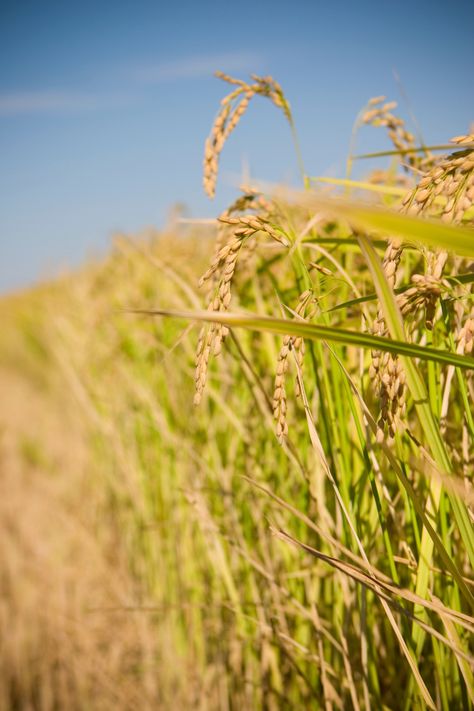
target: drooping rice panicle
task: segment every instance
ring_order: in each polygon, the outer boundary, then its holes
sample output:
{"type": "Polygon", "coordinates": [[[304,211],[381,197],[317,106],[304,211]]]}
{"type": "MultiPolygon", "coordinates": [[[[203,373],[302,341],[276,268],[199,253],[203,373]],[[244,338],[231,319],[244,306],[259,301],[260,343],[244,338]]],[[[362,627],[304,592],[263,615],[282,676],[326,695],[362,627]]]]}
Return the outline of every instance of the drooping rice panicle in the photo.
{"type": "MultiPolygon", "coordinates": [[[[294,354],[299,372],[301,373],[302,369],[305,350],[304,339],[300,337],[290,336],[284,336],[283,343],[278,356],[272,404],[274,417],[276,424],[276,433],[278,441],[282,443],[288,434],[287,411],[287,395],[285,381],[289,365],[289,355],[294,354]]],[[[313,294],[311,290],[306,290],[300,295],[295,310],[297,317],[310,319],[314,314],[312,307],[314,300],[313,294]]],[[[298,398],[300,395],[298,379],[296,381],[295,394],[298,398]]]]}
{"type": "Polygon", "coordinates": [[[221,106],[205,144],[203,171],[203,182],[205,191],[210,198],[214,197],[218,172],[219,160],[224,145],[246,111],[252,98],[257,95],[268,98],[278,108],[282,110],[288,121],[292,123],[291,109],[281,87],[271,76],[261,77],[257,75],[252,75],[253,84],[242,81],[220,72],[216,72],[217,77],[230,84],[237,87],[221,101],[221,106]]]}

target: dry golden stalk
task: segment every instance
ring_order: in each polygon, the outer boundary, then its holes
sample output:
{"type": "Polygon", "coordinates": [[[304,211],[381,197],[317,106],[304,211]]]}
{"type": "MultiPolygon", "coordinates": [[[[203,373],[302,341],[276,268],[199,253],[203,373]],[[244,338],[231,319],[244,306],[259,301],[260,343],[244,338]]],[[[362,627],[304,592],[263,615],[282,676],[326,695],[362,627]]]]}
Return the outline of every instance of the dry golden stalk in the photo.
{"type": "Polygon", "coordinates": [[[417,280],[414,276],[422,276],[420,275],[413,275],[412,280],[420,288],[426,292],[425,315],[425,324],[428,330],[433,329],[437,305],[444,287],[450,288],[448,283],[442,281],[442,274],[448,258],[448,254],[445,250],[438,252],[429,252],[428,257],[426,272],[423,278],[417,280]]]}
{"type": "MultiPolygon", "coordinates": [[[[275,204],[261,193],[257,191],[254,187],[247,185],[241,185],[240,189],[245,196],[252,200],[252,204],[248,206],[254,209],[259,209],[262,214],[269,215],[277,212],[275,204]]],[[[243,211],[241,207],[239,211],[243,211]]]]}
{"type": "Polygon", "coordinates": [[[205,145],[203,169],[203,182],[205,191],[210,198],[214,197],[218,170],[219,157],[225,143],[247,109],[251,99],[256,95],[269,98],[277,108],[281,109],[290,123],[292,123],[291,110],[280,85],[270,76],[262,77],[255,75],[251,77],[254,83],[250,84],[244,81],[236,79],[220,72],[216,72],[217,77],[236,87],[221,102],[221,107],[214,122],[210,135],[206,140],[205,145]]]}
{"type": "Polygon", "coordinates": [[[474,134],[465,134],[467,135],[462,135],[451,138],[451,142],[460,145],[468,144],[472,146],[473,144],[474,146],[474,134]]]}
{"type": "Polygon", "coordinates": [[[252,78],[257,84],[258,88],[256,93],[269,98],[274,104],[278,108],[282,109],[286,117],[290,124],[292,123],[292,118],[290,106],[285,96],[282,88],[280,84],[270,76],[261,77],[252,73],[252,78]]]}
{"type": "Polygon", "coordinates": [[[474,351],[474,306],[473,306],[467,319],[459,331],[457,338],[457,352],[461,354],[472,355],[474,351]]]}
{"type": "MultiPolygon", "coordinates": [[[[440,197],[445,197],[445,202],[439,215],[444,222],[459,222],[464,219],[466,212],[472,207],[474,200],[474,151],[472,147],[453,153],[441,159],[422,179],[414,190],[405,197],[404,204],[406,210],[413,214],[419,214],[437,211],[435,200],[440,197]]],[[[427,258],[426,277],[428,281],[412,279],[420,286],[419,300],[425,299],[426,321],[427,329],[432,329],[437,305],[441,291],[435,282],[440,282],[445,264],[448,256],[445,251],[428,253],[427,258]]],[[[474,145],[474,135],[457,136],[451,141],[459,145],[474,145]]]]}
{"type": "Polygon", "coordinates": [[[395,149],[403,152],[404,159],[407,163],[409,168],[416,170],[426,169],[426,167],[432,163],[432,155],[425,151],[424,158],[415,153],[404,153],[415,147],[415,136],[405,128],[405,122],[399,117],[395,116],[392,112],[397,106],[395,101],[383,103],[386,97],[380,96],[369,99],[368,108],[362,116],[363,123],[369,124],[375,127],[385,127],[389,137],[393,144],[395,149]]]}
{"type": "MultiPolygon", "coordinates": [[[[235,234],[232,239],[219,250],[207,272],[201,278],[199,284],[203,284],[214,276],[219,269],[220,279],[215,293],[211,298],[208,309],[212,311],[223,311],[227,309],[231,298],[230,286],[236,267],[238,253],[241,247],[243,237],[235,234]]],[[[210,354],[220,355],[222,342],[228,333],[228,328],[220,324],[212,324],[209,326],[205,326],[201,331],[198,343],[196,358],[195,391],[194,403],[199,405],[206,381],[210,354]]]]}
{"type": "MultiPolygon", "coordinates": [[[[250,186],[242,185],[240,189],[242,193],[218,218],[218,231],[215,250],[216,256],[233,233],[234,225],[226,223],[226,219],[230,216],[250,210],[255,211],[259,211],[260,216],[268,218],[271,214],[276,219],[277,213],[275,205],[254,188],[250,186]]],[[[242,248],[239,254],[239,264],[249,260],[257,245],[256,240],[247,240],[241,245],[246,247],[244,254],[242,254],[242,248]]],[[[209,287],[213,283],[209,280],[209,287]]]]}
{"type": "Polygon", "coordinates": [[[379,95],[381,96],[374,97],[369,100],[368,103],[369,106],[373,106],[382,103],[387,98],[383,95],[379,95]]]}
{"type": "MultiPolygon", "coordinates": [[[[304,356],[305,352],[305,343],[302,337],[298,338],[295,338],[293,344],[293,349],[298,366],[299,371],[301,371],[303,367],[304,356]]],[[[295,384],[295,393],[296,397],[301,397],[301,393],[300,388],[299,381],[300,380],[296,379],[295,384]]]]}
{"type": "Polygon", "coordinates": [[[228,216],[219,218],[220,221],[226,224],[232,225],[236,227],[235,234],[241,234],[244,236],[251,236],[257,232],[261,231],[287,248],[291,243],[283,233],[273,228],[268,218],[260,215],[245,215],[236,217],[228,216]]]}
{"type": "Polygon", "coordinates": [[[386,185],[394,186],[409,190],[413,187],[413,181],[405,174],[398,173],[394,174],[391,171],[378,169],[371,172],[371,173],[368,177],[368,182],[375,185],[388,186],[386,185]]]}
{"type": "MultiPolygon", "coordinates": [[[[402,251],[401,243],[396,240],[391,240],[387,246],[383,261],[383,268],[387,281],[392,289],[395,287],[397,270],[400,262],[402,251]]],[[[372,362],[370,368],[370,376],[373,381],[380,377],[380,371],[382,352],[377,350],[372,350],[372,362]]],[[[382,311],[379,310],[372,329],[374,334],[380,336],[384,336],[386,332],[385,320],[382,311]]]]}
{"type": "Polygon", "coordinates": [[[203,276],[199,279],[199,286],[201,286],[215,274],[220,269],[224,269],[226,264],[228,261],[235,262],[236,256],[235,256],[241,245],[242,237],[241,235],[235,235],[232,239],[221,247],[215,256],[210,266],[203,276]]]}
{"type": "Polygon", "coordinates": [[[212,338],[212,333],[210,328],[203,327],[200,332],[198,342],[196,358],[195,381],[195,385],[194,404],[197,405],[201,402],[203,392],[207,377],[208,362],[211,350],[212,338]]]}
{"type": "Polygon", "coordinates": [[[246,111],[249,104],[250,100],[253,96],[253,91],[247,91],[241,101],[230,115],[229,119],[225,127],[225,132],[224,130],[222,141],[225,142],[237,125],[240,119],[246,111]]]}
{"type": "MultiPolygon", "coordinates": [[[[234,217],[225,212],[219,219],[220,224],[233,226],[233,236],[228,242],[219,248],[209,268],[200,279],[199,286],[203,285],[219,272],[219,278],[218,297],[225,310],[230,303],[230,285],[235,270],[238,254],[245,239],[253,236],[258,232],[262,232],[285,246],[289,246],[289,242],[282,233],[274,229],[268,220],[262,216],[246,215],[234,217]]],[[[220,307],[213,310],[222,310],[220,307]]]]}
{"type": "Polygon", "coordinates": [[[380,400],[380,414],[377,423],[377,442],[383,441],[387,427],[389,441],[394,440],[397,422],[397,418],[401,418],[405,413],[405,375],[399,359],[387,353],[376,352],[370,367],[370,374],[372,379],[378,382],[378,392],[380,400]]]}
{"type": "MultiPolygon", "coordinates": [[[[382,442],[387,428],[389,440],[393,441],[396,429],[397,419],[403,416],[405,411],[405,393],[404,389],[405,377],[401,364],[397,356],[373,350],[369,374],[372,381],[376,383],[379,395],[381,408],[378,423],[377,439],[382,442]]],[[[425,310],[426,327],[432,330],[438,299],[444,289],[449,288],[449,284],[440,278],[447,256],[445,252],[429,254],[429,271],[424,275],[415,273],[411,278],[413,285],[397,298],[402,315],[406,317],[423,309],[425,310]]],[[[393,289],[396,283],[396,275],[402,252],[400,244],[394,240],[388,244],[383,263],[384,271],[388,282],[393,289]]],[[[383,313],[379,310],[373,326],[373,334],[381,336],[386,336],[386,327],[383,313]]]]}
{"type": "Polygon", "coordinates": [[[285,383],[285,375],[288,369],[288,356],[290,349],[291,336],[286,335],[284,339],[282,347],[279,353],[276,372],[273,399],[273,412],[276,423],[276,435],[281,444],[288,433],[288,425],[286,417],[287,407],[287,397],[285,383]]]}
{"type": "MultiPolygon", "coordinates": [[[[286,335],[284,338],[282,347],[279,353],[276,372],[273,399],[273,412],[276,423],[276,434],[278,439],[281,444],[288,433],[288,427],[286,415],[287,411],[287,396],[285,384],[285,378],[288,367],[288,359],[290,352],[294,353],[299,371],[302,369],[305,349],[303,338],[286,335]]],[[[306,290],[299,298],[295,311],[296,314],[301,317],[311,318],[314,312],[310,309],[309,313],[307,310],[310,305],[314,303],[314,298],[311,290],[306,290]]],[[[296,382],[296,396],[300,396],[298,380],[296,382]]]]}
{"type": "Polygon", "coordinates": [[[313,269],[326,276],[330,276],[334,273],[331,270],[321,265],[316,262],[309,262],[307,266],[311,269],[313,269]]]}
{"type": "Polygon", "coordinates": [[[235,200],[233,204],[218,217],[218,234],[214,257],[209,268],[199,281],[199,286],[203,286],[205,282],[211,283],[211,278],[217,275],[225,268],[224,264],[232,251],[239,252],[244,243],[244,238],[249,237],[259,231],[263,232],[281,243],[288,245],[286,237],[272,227],[268,216],[275,211],[274,205],[258,192],[251,188],[243,187],[244,192],[235,200]],[[264,214],[256,215],[249,214],[243,215],[236,214],[249,210],[258,210],[262,210],[264,214]],[[236,249],[237,244],[241,246],[236,249]]]}
{"type": "Polygon", "coordinates": [[[380,401],[380,412],[377,424],[377,442],[383,441],[387,429],[389,441],[394,440],[397,424],[397,418],[401,418],[405,413],[405,375],[399,359],[387,353],[374,356],[370,370],[372,379],[378,381],[378,393],[380,401]]]}
{"type": "Polygon", "coordinates": [[[248,209],[255,210],[259,210],[267,215],[276,211],[274,203],[270,200],[264,197],[264,195],[252,186],[243,184],[240,187],[241,194],[221,216],[230,215],[243,212],[248,209]]]}
{"type": "MultiPolygon", "coordinates": [[[[389,439],[393,441],[395,434],[397,417],[403,415],[405,408],[405,394],[404,390],[405,376],[397,356],[377,350],[372,350],[372,361],[369,369],[370,381],[374,382],[380,399],[380,414],[377,423],[377,441],[383,441],[385,434],[385,429],[387,426],[389,439]]],[[[395,287],[398,268],[402,253],[402,247],[400,242],[392,239],[387,246],[383,261],[383,267],[386,278],[392,289],[395,287]]],[[[385,336],[387,331],[383,312],[379,309],[372,329],[374,334],[378,336],[385,336]]]]}
{"type": "MultiPolygon", "coordinates": [[[[412,275],[411,280],[413,286],[402,294],[397,299],[402,315],[406,317],[411,314],[415,314],[424,309],[425,314],[425,325],[428,330],[432,330],[434,325],[434,320],[437,303],[439,298],[444,291],[449,288],[449,283],[434,275],[428,272],[425,274],[416,274],[412,275]]],[[[438,256],[445,258],[446,253],[441,253],[438,256]]]]}
{"type": "MultiPolygon", "coordinates": [[[[216,251],[210,266],[199,282],[199,286],[209,285],[209,298],[208,309],[212,311],[227,311],[231,300],[231,285],[235,272],[238,258],[244,244],[248,244],[255,241],[249,241],[257,232],[261,232],[282,244],[289,247],[289,242],[282,233],[274,229],[269,219],[264,215],[246,214],[242,215],[234,214],[248,209],[273,208],[272,204],[257,192],[252,190],[243,194],[218,218],[219,230],[216,251]]],[[[228,327],[218,324],[213,324],[202,329],[198,345],[196,360],[196,391],[194,400],[197,405],[201,399],[206,380],[210,354],[219,355],[222,349],[222,344],[229,331],[228,327]]]]}
{"type": "Polygon", "coordinates": [[[459,145],[465,145],[466,147],[443,158],[425,175],[412,192],[408,193],[403,202],[406,210],[412,214],[419,214],[425,212],[429,209],[440,216],[444,222],[459,222],[464,219],[466,213],[472,206],[474,202],[474,134],[465,136],[459,136],[450,140],[459,145]],[[434,202],[438,197],[446,198],[441,210],[436,208],[440,201],[434,202]]]}
{"type": "MultiPolygon", "coordinates": [[[[248,84],[243,80],[237,79],[225,73],[220,71],[215,71],[215,76],[230,84],[238,87],[245,88],[248,84]]],[[[229,100],[229,96],[232,96],[232,94],[223,98],[221,102],[223,104],[229,100]]]]}
{"type": "MultiPolygon", "coordinates": [[[[467,318],[459,330],[457,336],[457,353],[473,356],[474,352],[474,305],[471,307],[467,318]]],[[[473,486],[467,479],[472,472],[472,468],[474,461],[474,454],[470,448],[467,426],[463,422],[463,443],[461,455],[462,459],[462,468],[466,478],[466,486],[473,486]]],[[[468,376],[472,379],[472,370],[468,376]]]]}

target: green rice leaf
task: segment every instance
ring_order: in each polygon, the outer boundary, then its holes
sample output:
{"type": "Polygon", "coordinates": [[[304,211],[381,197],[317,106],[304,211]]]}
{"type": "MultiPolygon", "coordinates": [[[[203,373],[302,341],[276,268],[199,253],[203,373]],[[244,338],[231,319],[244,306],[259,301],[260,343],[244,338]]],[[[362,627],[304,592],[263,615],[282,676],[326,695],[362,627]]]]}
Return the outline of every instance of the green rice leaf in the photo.
{"type": "MultiPolygon", "coordinates": [[[[412,148],[400,149],[396,149],[385,151],[356,155],[352,157],[353,160],[370,159],[389,156],[404,155],[416,153],[425,153],[428,151],[449,151],[453,152],[460,149],[460,146],[450,143],[446,144],[427,146],[421,146],[412,148]]],[[[461,148],[471,148],[473,144],[463,144],[461,148]]]]}
{"type": "Polygon", "coordinates": [[[243,314],[228,312],[196,311],[178,310],[174,311],[159,309],[145,310],[138,309],[127,311],[131,313],[156,316],[163,316],[190,320],[219,323],[232,327],[241,327],[256,331],[265,331],[277,334],[298,336],[311,340],[324,340],[362,347],[368,349],[376,349],[406,356],[410,358],[418,358],[467,369],[474,369],[474,358],[467,356],[397,340],[375,336],[371,334],[337,328],[295,320],[283,319],[261,316],[254,314],[243,314]]]}
{"type": "Polygon", "coordinates": [[[451,224],[446,224],[438,220],[424,218],[404,214],[364,203],[356,203],[336,198],[305,193],[293,193],[293,197],[301,204],[306,205],[310,208],[324,212],[347,221],[357,230],[372,232],[381,235],[392,237],[396,236],[406,242],[416,243],[439,249],[447,250],[456,254],[474,258],[474,230],[470,228],[451,224]]]}

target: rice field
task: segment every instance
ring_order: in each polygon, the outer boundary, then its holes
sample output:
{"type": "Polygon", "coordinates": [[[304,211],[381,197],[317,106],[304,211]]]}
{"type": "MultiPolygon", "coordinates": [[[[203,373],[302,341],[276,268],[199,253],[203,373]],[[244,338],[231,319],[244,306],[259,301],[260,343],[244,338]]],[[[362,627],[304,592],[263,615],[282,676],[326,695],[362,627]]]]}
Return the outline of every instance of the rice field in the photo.
{"type": "Polygon", "coordinates": [[[285,116],[301,170],[301,188],[244,184],[236,200],[209,225],[178,223],[161,232],[138,236],[118,235],[108,257],[53,282],[1,300],[0,353],[1,584],[0,708],[22,711],[68,709],[185,709],[231,711],[245,709],[404,710],[473,708],[474,546],[472,477],[474,461],[474,134],[460,135],[435,148],[423,145],[400,117],[395,103],[378,96],[370,100],[355,122],[345,177],[334,179],[307,173],[289,103],[280,85],[269,76],[242,80],[220,74],[228,89],[204,146],[204,189],[212,198],[219,178],[219,157],[240,121],[259,100],[269,101],[285,116]],[[386,131],[388,151],[377,155],[379,168],[357,180],[365,161],[356,151],[358,131],[386,131]]]}

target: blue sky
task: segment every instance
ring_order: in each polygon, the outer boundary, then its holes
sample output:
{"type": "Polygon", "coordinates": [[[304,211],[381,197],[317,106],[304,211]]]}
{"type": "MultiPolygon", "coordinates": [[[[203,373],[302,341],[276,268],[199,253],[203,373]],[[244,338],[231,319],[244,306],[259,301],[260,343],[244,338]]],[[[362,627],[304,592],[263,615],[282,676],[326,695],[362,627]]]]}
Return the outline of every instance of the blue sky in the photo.
{"type": "MultiPolygon", "coordinates": [[[[298,173],[287,124],[273,107],[257,99],[224,150],[221,166],[222,181],[213,203],[204,196],[200,182],[203,145],[225,86],[211,75],[217,68],[245,77],[250,72],[272,74],[283,86],[293,108],[308,172],[314,175],[342,175],[353,119],[369,97],[382,93],[399,100],[401,113],[408,114],[393,74],[396,70],[428,142],[443,142],[467,129],[474,116],[472,25],[474,21],[474,2],[413,2],[327,2],[294,0],[289,2],[156,2],[123,0],[119,2],[0,1],[0,291],[22,287],[106,249],[113,231],[135,232],[152,225],[162,226],[172,203],[185,202],[194,217],[214,216],[233,197],[233,180],[246,161],[253,176],[270,181],[297,181],[298,173]]],[[[361,150],[389,147],[381,132],[365,128],[360,135],[361,150]]]]}

